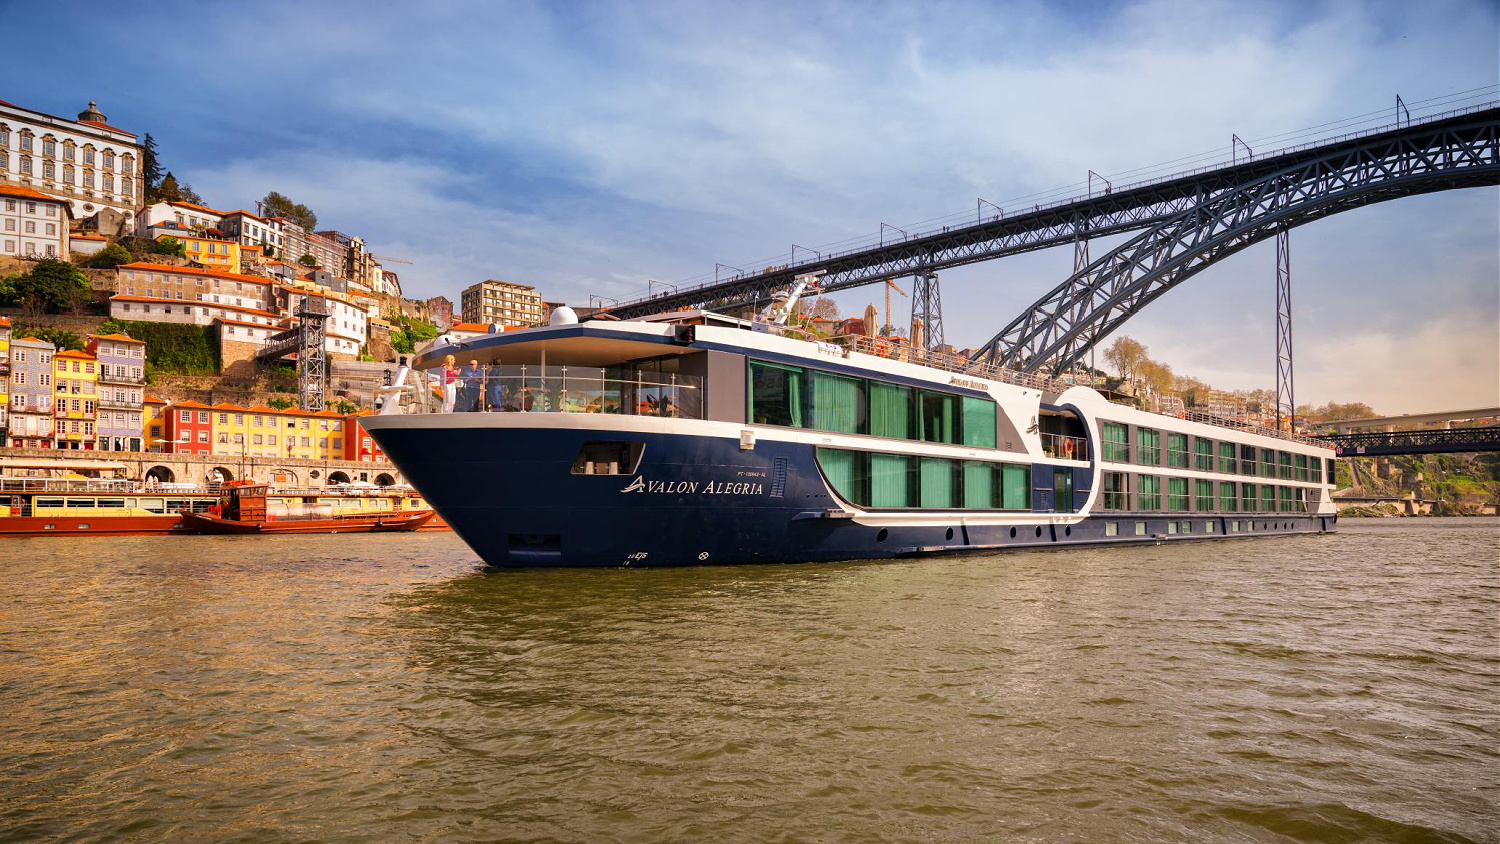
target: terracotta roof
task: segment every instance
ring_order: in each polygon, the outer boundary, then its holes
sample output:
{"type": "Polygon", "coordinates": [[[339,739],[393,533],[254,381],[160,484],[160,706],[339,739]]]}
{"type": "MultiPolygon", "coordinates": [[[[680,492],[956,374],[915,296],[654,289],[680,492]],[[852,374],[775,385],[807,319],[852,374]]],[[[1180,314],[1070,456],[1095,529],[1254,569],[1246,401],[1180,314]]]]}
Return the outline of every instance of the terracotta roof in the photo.
{"type": "Polygon", "coordinates": [[[278,326],[250,322],[222,317],[216,317],[214,321],[228,324],[237,325],[270,330],[278,330],[278,326]]]}
{"type": "Polygon", "coordinates": [[[263,277],[234,273],[228,271],[155,264],[147,262],[135,262],[130,264],[120,265],[119,269],[135,269],[209,276],[239,281],[246,281],[259,284],[272,284],[271,280],[263,277]]]}
{"type": "Polygon", "coordinates": [[[222,216],[223,212],[197,204],[181,201],[167,201],[168,205],[187,208],[222,216]]]}
{"type": "Polygon", "coordinates": [[[86,360],[97,360],[96,357],[85,352],[74,350],[65,350],[56,353],[53,359],[62,358],[76,358],[86,360]]]}
{"type": "Polygon", "coordinates": [[[90,335],[91,339],[98,340],[110,340],[144,344],[145,341],[135,339],[123,334],[113,333],[102,335],[90,335]]]}
{"type": "Polygon", "coordinates": [[[0,316],[0,327],[7,327],[11,325],[9,318],[4,316],[0,316]]]}
{"type": "Polygon", "coordinates": [[[148,394],[143,398],[143,403],[158,404],[167,404],[167,401],[159,397],[148,394]]]}
{"type": "Polygon", "coordinates": [[[265,222],[264,218],[262,218],[253,213],[243,209],[225,213],[223,216],[244,215],[260,221],[265,222]]]}
{"type": "Polygon", "coordinates": [[[489,329],[489,324],[479,323],[455,322],[450,326],[449,331],[474,331],[488,333],[489,329]]]}
{"type": "Polygon", "coordinates": [[[108,238],[104,236],[83,234],[71,234],[69,239],[74,240],[108,241],[108,238]]]}
{"type": "Polygon", "coordinates": [[[67,205],[66,201],[27,187],[16,185],[0,184],[0,195],[12,196],[22,198],[43,200],[67,205]]]}
{"type": "Polygon", "coordinates": [[[171,406],[179,408],[212,409],[210,405],[205,404],[192,400],[187,400],[179,402],[173,403],[171,406]]]}

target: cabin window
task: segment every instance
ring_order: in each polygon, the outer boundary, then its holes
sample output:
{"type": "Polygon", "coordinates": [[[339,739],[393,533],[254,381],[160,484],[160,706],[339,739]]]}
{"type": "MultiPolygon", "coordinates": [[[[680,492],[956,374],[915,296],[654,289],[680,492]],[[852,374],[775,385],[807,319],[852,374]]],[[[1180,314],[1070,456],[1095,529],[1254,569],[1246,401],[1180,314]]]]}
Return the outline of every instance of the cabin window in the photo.
{"type": "Polygon", "coordinates": [[[1219,472],[1227,474],[1237,474],[1236,459],[1236,447],[1234,443],[1221,442],[1219,445],[1219,472]]]}
{"type": "Polygon", "coordinates": [[[1194,441],[1195,455],[1195,469],[1199,471],[1208,472],[1214,471],[1214,443],[1210,440],[1199,438],[1194,441]]]}
{"type": "Polygon", "coordinates": [[[1160,465],[1161,460],[1160,451],[1160,434],[1156,430],[1145,428],[1138,428],[1137,432],[1138,454],[1138,462],[1143,465],[1160,465]]]}
{"type": "Polygon", "coordinates": [[[995,485],[996,473],[991,463],[970,462],[961,464],[961,492],[963,496],[963,506],[970,510],[993,510],[995,506],[995,485]]]}
{"type": "Polygon", "coordinates": [[[1119,522],[1105,522],[1105,535],[1108,537],[1114,537],[1119,535],[1119,522]]]}
{"type": "Polygon", "coordinates": [[[963,443],[966,445],[989,448],[996,448],[996,405],[993,401],[966,396],[961,398],[963,443]]]}
{"type": "Polygon", "coordinates": [[[1143,536],[1147,535],[1147,522],[1136,522],[1134,531],[1136,536],[1143,536]]]}
{"type": "Polygon", "coordinates": [[[1309,457],[1309,480],[1314,483],[1322,483],[1322,461],[1315,457],[1309,457]]]}
{"type": "Polygon", "coordinates": [[[813,370],[811,374],[810,408],[813,429],[842,433],[866,433],[868,429],[865,414],[866,403],[864,379],[844,376],[813,370]]]}
{"type": "Polygon", "coordinates": [[[1101,429],[1103,460],[1124,463],[1129,462],[1128,427],[1122,423],[1104,422],[1101,429]]]}
{"type": "Polygon", "coordinates": [[[1240,446],[1240,474],[1250,476],[1255,476],[1257,472],[1256,467],[1256,449],[1251,446],[1240,446]]]}
{"type": "Polygon", "coordinates": [[[1325,458],[1326,474],[1326,478],[1324,482],[1328,484],[1334,484],[1336,477],[1336,469],[1335,458],[1325,458]]]}
{"type": "Polygon", "coordinates": [[[904,455],[872,454],[871,459],[870,482],[871,487],[870,500],[872,507],[907,507],[913,504],[912,488],[914,484],[914,459],[904,455]]]}
{"type": "Polygon", "coordinates": [[[1276,492],[1276,486],[1264,483],[1261,487],[1261,505],[1260,510],[1263,512],[1276,512],[1277,507],[1276,492]]]}
{"type": "Polygon", "coordinates": [[[1188,480],[1183,478],[1169,478],[1168,483],[1168,509],[1175,511],[1187,511],[1189,507],[1188,480]]]}
{"type": "Polygon", "coordinates": [[[1241,486],[1241,501],[1242,505],[1241,509],[1245,512],[1252,513],[1256,511],[1258,498],[1257,485],[1252,483],[1243,483],[1241,486]]]}
{"type": "Polygon", "coordinates": [[[1295,457],[1295,468],[1297,480],[1305,482],[1310,480],[1309,475],[1308,459],[1307,455],[1297,454],[1295,457]]]}
{"type": "Polygon", "coordinates": [[[1214,482],[1209,480],[1195,479],[1194,484],[1195,511],[1209,512],[1214,510],[1214,482]]]}
{"type": "Polygon", "coordinates": [[[1284,451],[1278,452],[1279,478],[1285,480],[1291,480],[1295,479],[1293,463],[1291,454],[1284,451]]]}
{"type": "Polygon", "coordinates": [[[1002,480],[1002,508],[1012,510],[1029,510],[1031,506],[1030,494],[1031,478],[1031,470],[1029,466],[1010,464],[1003,464],[1001,468],[1002,480]]]}
{"type": "Polygon", "coordinates": [[[751,365],[751,393],[750,416],[753,423],[793,427],[803,427],[802,409],[804,372],[801,368],[754,361],[751,365]]]}
{"type": "Polygon", "coordinates": [[[1188,438],[1186,434],[1168,433],[1168,465],[1175,468],[1189,468],[1188,438]]]}
{"type": "Polygon", "coordinates": [[[1306,490],[1300,487],[1294,489],[1295,512],[1307,512],[1306,497],[1305,499],[1306,490]]]}
{"type": "Polygon", "coordinates": [[[102,498],[98,500],[98,508],[122,508],[126,507],[124,498],[102,498]]]}
{"type": "Polygon", "coordinates": [[[819,448],[817,452],[817,459],[822,470],[829,483],[840,496],[854,505],[864,507],[869,505],[869,497],[868,456],[860,452],[844,450],[819,448]]]}
{"type": "Polygon", "coordinates": [[[64,499],[60,498],[37,498],[34,502],[34,507],[45,508],[60,508],[64,507],[64,499]]]}
{"type": "Polygon", "coordinates": [[[1219,482],[1219,509],[1223,511],[1232,512],[1237,511],[1237,491],[1235,482],[1219,482]]]}
{"type": "Polygon", "coordinates": [[[1280,512],[1293,512],[1293,502],[1292,489],[1284,486],[1277,487],[1280,512]]]}
{"type": "Polygon", "coordinates": [[[1157,510],[1161,509],[1161,501],[1160,478],[1153,475],[1139,475],[1138,482],[1137,509],[1145,511],[1157,510]]]}
{"type": "Polygon", "coordinates": [[[1120,472],[1109,472],[1103,474],[1103,508],[1107,510],[1127,510],[1127,490],[1126,473],[1120,472]]]}
{"type": "Polygon", "coordinates": [[[920,424],[920,439],[927,442],[950,443],[958,443],[957,430],[959,415],[958,403],[959,396],[948,394],[919,390],[920,424]]]}
{"type": "Polygon", "coordinates": [[[954,507],[954,461],[934,458],[920,458],[920,507],[927,509],[942,509],[954,507]]]}
{"type": "Polygon", "coordinates": [[[870,406],[869,417],[869,433],[875,436],[912,439],[912,424],[913,390],[908,387],[874,381],[869,384],[868,394],[870,406]]]}
{"type": "Polygon", "coordinates": [[[70,498],[67,499],[67,507],[71,509],[96,508],[96,501],[92,498],[70,498]]]}

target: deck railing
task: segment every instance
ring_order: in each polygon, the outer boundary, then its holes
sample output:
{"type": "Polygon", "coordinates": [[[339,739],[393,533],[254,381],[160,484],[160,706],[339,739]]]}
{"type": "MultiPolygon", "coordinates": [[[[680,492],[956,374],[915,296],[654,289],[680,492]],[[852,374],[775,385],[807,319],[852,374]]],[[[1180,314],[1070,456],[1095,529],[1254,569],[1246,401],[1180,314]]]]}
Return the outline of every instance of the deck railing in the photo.
{"type": "Polygon", "coordinates": [[[427,396],[426,410],[436,412],[528,412],[597,413],[701,419],[703,415],[702,378],[690,375],[580,366],[501,365],[481,368],[477,371],[461,369],[450,383],[440,369],[427,371],[430,384],[439,396],[427,396]]]}

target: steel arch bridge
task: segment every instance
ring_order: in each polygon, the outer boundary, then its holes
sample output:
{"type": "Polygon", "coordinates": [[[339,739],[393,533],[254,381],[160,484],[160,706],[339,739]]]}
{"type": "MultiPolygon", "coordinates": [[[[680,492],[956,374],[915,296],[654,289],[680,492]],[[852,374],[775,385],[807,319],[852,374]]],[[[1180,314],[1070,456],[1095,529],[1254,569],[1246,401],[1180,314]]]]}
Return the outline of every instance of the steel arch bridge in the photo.
{"type": "Polygon", "coordinates": [[[1093,262],[1038,300],[982,347],[973,359],[1026,372],[1061,371],[1073,365],[1092,347],[1151,302],[1211,264],[1286,229],[1374,203],[1438,191],[1500,184],[1500,109],[1490,108],[1461,118],[1374,135],[1202,199],[1190,208],[1159,222],[1093,262]]]}
{"type": "Polygon", "coordinates": [[[713,310],[768,303],[774,290],[788,286],[798,274],[821,271],[820,289],[830,292],[881,282],[889,278],[956,267],[1093,238],[1158,226],[1202,207],[1205,202],[1286,171],[1382,145],[1425,150],[1444,133],[1461,126],[1500,126],[1500,108],[1489,104],[1397,126],[1309,144],[1227,164],[1115,188],[1110,191],[1013,212],[979,213],[972,224],[946,226],[940,231],[906,234],[836,254],[815,253],[816,257],[756,272],[737,270],[693,287],[674,287],[672,292],[614,304],[608,311],[619,318],[631,318],[683,307],[700,307],[713,310]]]}

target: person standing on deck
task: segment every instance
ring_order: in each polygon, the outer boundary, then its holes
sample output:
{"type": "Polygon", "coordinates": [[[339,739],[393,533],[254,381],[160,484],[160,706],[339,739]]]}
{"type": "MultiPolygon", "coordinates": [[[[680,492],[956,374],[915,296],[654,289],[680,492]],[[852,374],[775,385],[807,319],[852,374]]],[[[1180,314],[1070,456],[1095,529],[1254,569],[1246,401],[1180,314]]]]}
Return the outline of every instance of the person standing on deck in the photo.
{"type": "Polygon", "coordinates": [[[479,365],[477,359],[471,359],[462,372],[462,389],[458,409],[463,412],[473,412],[479,410],[483,389],[485,372],[479,365]]]}

